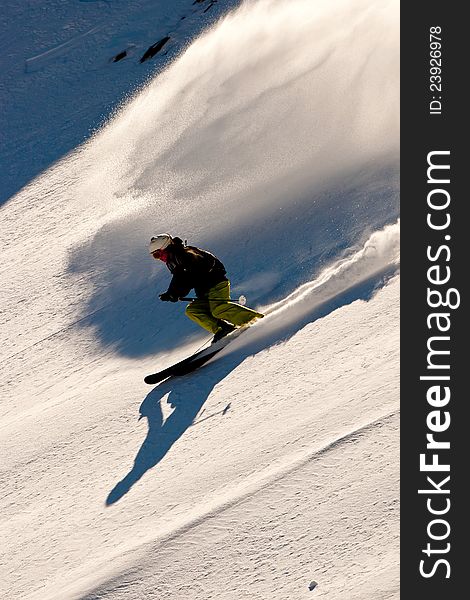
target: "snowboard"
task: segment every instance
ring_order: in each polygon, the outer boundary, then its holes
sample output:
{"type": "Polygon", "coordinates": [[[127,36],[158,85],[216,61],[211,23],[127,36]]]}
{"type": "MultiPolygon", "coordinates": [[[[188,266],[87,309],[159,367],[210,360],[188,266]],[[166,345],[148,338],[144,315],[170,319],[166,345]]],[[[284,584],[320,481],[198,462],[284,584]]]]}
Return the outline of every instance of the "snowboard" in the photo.
{"type": "Polygon", "coordinates": [[[206,348],[201,350],[190,356],[162,370],[144,377],[144,382],[151,385],[156,384],[170,377],[184,375],[196,370],[211,359],[244,331],[249,327],[242,327],[229,334],[217,342],[206,348]]]}

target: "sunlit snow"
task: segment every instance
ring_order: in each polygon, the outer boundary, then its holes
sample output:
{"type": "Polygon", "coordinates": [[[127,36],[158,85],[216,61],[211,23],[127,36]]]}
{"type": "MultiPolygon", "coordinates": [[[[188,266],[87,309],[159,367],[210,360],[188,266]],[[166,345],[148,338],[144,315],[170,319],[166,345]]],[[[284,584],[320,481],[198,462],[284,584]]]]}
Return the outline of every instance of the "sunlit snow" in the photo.
{"type": "Polygon", "coordinates": [[[399,270],[398,3],[394,0],[260,0],[212,3],[131,1],[63,3],[32,3],[30,14],[9,2],[6,13],[12,56],[21,56],[27,67],[14,69],[7,55],[2,97],[22,98],[4,121],[8,141],[0,157],[5,180],[1,225],[2,329],[0,563],[0,595],[11,600],[185,598],[193,600],[398,599],[398,345],[399,270]],[[151,389],[142,377],[195,351],[210,337],[184,316],[184,305],[158,302],[170,279],[167,270],[147,255],[149,236],[167,231],[215,253],[228,268],[234,297],[246,296],[248,305],[267,314],[204,367],[188,376],[168,380],[151,389]],[[169,53],[141,66],[138,59],[147,46],[170,34],[169,53]],[[84,123],[95,126],[100,111],[103,125],[91,136],[84,123]],[[22,56],[18,32],[31,33],[22,56]],[[108,59],[125,48],[129,56],[115,64],[108,59]]]}

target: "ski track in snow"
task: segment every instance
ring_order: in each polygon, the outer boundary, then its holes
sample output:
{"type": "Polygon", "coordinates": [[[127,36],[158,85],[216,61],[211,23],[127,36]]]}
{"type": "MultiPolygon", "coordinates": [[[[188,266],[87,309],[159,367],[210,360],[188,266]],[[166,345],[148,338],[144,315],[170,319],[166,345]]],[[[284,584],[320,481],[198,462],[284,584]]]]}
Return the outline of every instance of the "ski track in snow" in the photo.
{"type": "Polygon", "coordinates": [[[102,29],[104,25],[99,25],[87,31],[51,49],[30,58],[26,59],[26,72],[33,72],[38,69],[43,68],[48,63],[69,52],[86,37],[95,33],[102,29]]]}

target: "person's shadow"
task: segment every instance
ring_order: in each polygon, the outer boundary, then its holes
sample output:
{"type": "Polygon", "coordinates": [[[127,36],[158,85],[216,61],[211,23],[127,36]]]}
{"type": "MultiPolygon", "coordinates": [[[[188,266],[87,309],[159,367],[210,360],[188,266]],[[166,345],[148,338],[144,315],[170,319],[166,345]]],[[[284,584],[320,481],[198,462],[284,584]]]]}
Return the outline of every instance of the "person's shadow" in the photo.
{"type": "MultiPolygon", "coordinates": [[[[236,353],[215,364],[207,365],[203,372],[194,373],[189,377],[180,377],[170,378],[153,389],[146,397],[140,407],[140,418],[146,417],[148,421],[148,433],[135,458],[133,467],[125,477],[114,486],[106,500],[106,505],[111,505],[120,500],[145,473],[154,467],[162,460],[173,445],[195,421],[197,416],[214,387],[246,357],[245,353],[236,353]],[[167,403],[171,405],[174,409],[168,418],[164,420],[161,404],[165,397],[167,403]]],[[[229,403],[224,409],[213,415],[202,417],[201,421],[216,415],[224,415],[231,408],[229,403]]]]}
{"type": "MultiPolygon", "coordinates": [[[[273,344],[288,339],[307,324],[328,314],[339,307],[359,299],[368,301],[376,289],[382,285],[387,275],[383,273],[351,288],[319,306],[306,315],[277,329],[270,334],[245,345],[213,362],[209,363],[195,372],[185,376],[170,378],[153,389],[146,397],[140,407],[140,416],[148,419],[148,431],[147,436],[136,456],[131,471],[110,491],[105,504],[109,506],[120,500],[147,471],[153,468],[162,460],[173,445],[195,421],[197,416],[214,387],[222,380],[246,358],[273,344]],[[164,420],[160,401],[166,398],[167,402],[173,406],[174,410],[168,418],[164,420]]],[[[218,413],[201,418],[198,422],[213,416],[226,414],[230,407],[230,399],[227,399],[228,404],[226,408],[218,413]]]]}

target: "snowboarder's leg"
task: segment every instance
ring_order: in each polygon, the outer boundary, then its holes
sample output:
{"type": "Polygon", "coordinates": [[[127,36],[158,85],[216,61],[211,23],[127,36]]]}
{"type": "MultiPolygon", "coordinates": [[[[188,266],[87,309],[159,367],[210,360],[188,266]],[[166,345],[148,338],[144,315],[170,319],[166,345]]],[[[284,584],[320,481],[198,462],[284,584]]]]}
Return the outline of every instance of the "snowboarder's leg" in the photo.
{"type": "Polygon", "coordinates": [[[218,319],[211,314],[209,302],[206,300],[198,299],[191,302],[186,308],[185,312],[188,317],[199,325],[212,333],[216,333],[220,327],[220,323],[218,319]]]}
{"type": "Polygon", "coordinates": [[[209,291],[208,296],[210,311],[213,317],[226,321],[236,326],[241,326],[249,323],[257,318],[262,318],[264,315],[256,311],[230,301],[230,281],[223,281],[215,286],[209,291]],[[212,300],[212,298],[217,298],[217,300],[212,300]]]}

